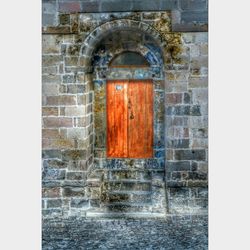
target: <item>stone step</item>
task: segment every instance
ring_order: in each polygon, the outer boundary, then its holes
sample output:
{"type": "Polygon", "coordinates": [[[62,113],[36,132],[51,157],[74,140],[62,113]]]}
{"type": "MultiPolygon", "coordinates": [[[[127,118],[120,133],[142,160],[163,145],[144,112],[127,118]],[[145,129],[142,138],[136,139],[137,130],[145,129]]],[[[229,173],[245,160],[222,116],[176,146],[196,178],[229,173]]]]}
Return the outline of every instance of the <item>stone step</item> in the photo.
{"type": "Polygon", "coordinates": [[[108,193],[107,194],[107,201],[111,202],[109,203],[119,202],[117,201],[136,202],[140,202],[144,203],[151,202],[151,193],[149,192],[145,192],[148,194],[140,193],[136,193],[138,194],[132,193],[110,192],[108,193]]]}
{"type": "Polygon", "coordinates": [[[123,180],[115,181],[104,181],[103,186],[106,191],[151,191],[151,181],[140,181],[134,180],[122,179],[123,180]]]}
{"type": "Polygon", "coordinates": [[[126,179],[143,180],[150,180],[151,178],[151,173],[149,171],[131,170],[111,170],[113,171],[109,171],[108,178],[110,180],[117,180],[126,179]]]}
{"type": "Polygon", "coordinates": [[[115,203],[111,203],[103,204],[102,207],[108,212],[127,212],[125,213],[131,212],[135,213],[140,212],[151,212],[151,207],[152,203],[151,202],[145,203],[136,203],[118,202],[113,202],[115,203]]]}
{"type": "Polygon", "coordinates": [[[144,219],[151,218],[165,218],[166,216],[166,214],[165,213],[141,212],[97,212],[87,211],[86,213],[86,217],[89,218],[108,218],[112,219],[117,218],[127,219],[132,218],[146,218],[144,219]]]}

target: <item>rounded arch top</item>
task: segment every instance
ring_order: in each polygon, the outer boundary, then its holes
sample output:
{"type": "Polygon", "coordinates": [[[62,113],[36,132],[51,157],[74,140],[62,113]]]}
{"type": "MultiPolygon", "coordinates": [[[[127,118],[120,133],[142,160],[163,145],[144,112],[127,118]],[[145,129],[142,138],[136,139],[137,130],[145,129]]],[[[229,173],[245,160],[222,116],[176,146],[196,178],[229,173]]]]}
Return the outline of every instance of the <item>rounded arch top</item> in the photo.
{"type": "Polygon", "coordinates": [[[86,58],[84,61],[84,67],[91,67],[91,59],[95,50],[102,40],[108,35],[114,32],[119,30],[123,31],[127,30],[130,31],[139,32],[148,36],[154,41],[155,45],[159,48],[162,59],[165,61],[163,49],[166,45],[166,42],[155,28],[148,24],[143,22],[127,19],[121,19],[112,21],[103,24],[94,29],[87,37],[82,45],[80,52],[82,56],[86,58]]]}

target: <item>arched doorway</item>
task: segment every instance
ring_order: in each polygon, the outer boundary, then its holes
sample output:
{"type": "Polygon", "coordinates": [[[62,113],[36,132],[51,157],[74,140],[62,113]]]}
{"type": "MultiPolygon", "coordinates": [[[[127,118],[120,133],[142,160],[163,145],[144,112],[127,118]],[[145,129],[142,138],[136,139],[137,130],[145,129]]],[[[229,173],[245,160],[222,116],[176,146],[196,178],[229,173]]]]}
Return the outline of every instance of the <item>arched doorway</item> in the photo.
{"type": "MultiPolygon", "coordinates": [[[[87,214],[98,213],[103,214],[112,212],[118,214],[141,214],[147,216],[164,216],[166,211],[165,174],[164,102],[164,78],[162,58],[154,41],[143,32],[139,32],[131,36],[131,32],[125,29],[112,32],[101,39],[92,55],[94,100],[94,163],[89,177],[99,177],[102,181],[100,188],[101,198],[96,201],[97,207],[87,214]]],[[[90,189],[91,196],[93,188],[90,189]]]]}

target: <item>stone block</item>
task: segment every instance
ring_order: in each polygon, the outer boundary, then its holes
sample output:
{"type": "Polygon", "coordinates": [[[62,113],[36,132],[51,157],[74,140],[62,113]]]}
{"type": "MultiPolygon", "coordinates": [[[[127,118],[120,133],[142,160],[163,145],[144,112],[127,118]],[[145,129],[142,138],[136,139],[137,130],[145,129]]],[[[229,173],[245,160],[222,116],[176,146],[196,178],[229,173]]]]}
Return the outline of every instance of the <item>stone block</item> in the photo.
{"type": "Polygon", "coordinates": [[[206,76],[204,77],[190,77],[189,80],[189,85],[188,83],[189,88],[203,88],[208,86],[208,77],[206,76]]]}
{"type": "Polygon", "coordinates": [[[63,196],[66,197],[79,197],[77,196],[83,197],[85,193],[85,191],[83,187],[67,187],[63,188],[63,196]]]}
{"type": "Polygon", "coordinates": [[[86,127],[84,126],[89,125],[87,122],[87,121],[86,117],[79,117],[81,118],[77,118],[77,123],[76,121],[77,127],[86,127]]]}
{"type": "Polygon", "coordinates": [[[205,138],[194,138],[192,141],[191,147],[194,148],[208,148],[208,140],[205,138]]]}
{"type": "Polygon", "coordinates": [[[201,150],[196,149],[192,150],[175,150],[175,159],[178,160],[195,160],[202,161],[206,160],[206,154],[205,150],[201,150]]]}
{"type": "Polygon", "coordinates": [[[46,139],[42,139],[42,148],[47,149],[64,149],[75,148],[75,142],[74,140],[59,138],[61,139],[50,139],[44,138],[46,139]]]}
{"type": "Polygon", "coordinates": [[[56,198],[60,197],[60,189],[59,187],[56,187],[52,188],[42,188],[42,197],[47,198],[56,198]]]}
{"type": "Polygon", "coordinates": [[[57,208],[62,206],[62,200],[60,199],[50,199],[52,200],[47,200],[47,208],[57,208]]]}
{"type": "Polygon", "coordinates": [[[45,96],[58,95],[59,93],[59,84],[51,83],[43,83],[42,86],[42,94],[45,96]]]}
{"type": "Polygon", "coordinates": [[[76,56],[72,56],[68,57],[65,57],[65,66],[77,66],[78,64],[78,59],[80,59],[76,56]]]}
{"type": "Polygon", "coordinates": [[[42,216],[46,218],[47,217],[51,218],[60,216],[61,218],[62,214],[62,209],[60,208],[55,208],[51,209],[43,209],[42,212],[42,216]]]}
{"type": "Polygon", "coordinates": [[[43,55],[42,58],[42,65],[43,67],[47,67],[52,66],[59,65],[62,60],[62,57],[59,55],[43,55]]]}
{"type": "Polygon", "coordinates": [[[202,10],[206,10],[207,8],[207,0],[180,0],[180,6],[182,10],[191,10],[195,11],[202,10]]]}
{"type": "Polygon", "coordinates": [[[74,161],[81,160],[85,160],[86,156],[86,150],[66,150],[62,152],[62,159],[67,161],[69,160],[74,161]]]}
{"type": "Polygon", "coordinates": [[[166,166],[166,168],[168,172],[171,171],[171,172],[174,171],[190,171],[191,168],[190,163],[189,161],[167,161],[166,166]]]}
{"type": "Polygon", "coordinates": [[[85,176],[83,172],[67,172],[66,177],[68,180],[83,180],[85,176]]]}
{"type": "Polygon", "coordinates": [[[51,66],[49,67],[42,67],[42,74],[51,74],[56,75],[58,72],[58,66],[51,66]]]}
{"type": "Polygon", "coordinates": [[[166,95],[166,100],[167,104],[178,104],[182,103],[182,93],[169,93],[167,94],[166,95]]]}
{"type": "Polygon", "coordinates": [[[199,128],[197,129],[207,128],[208,126],[208,116],[202,116],[200,117],[192,117],[192,119],[189,119],[189,127],[192,128],[199,128]]]}
{"type": "Polygon", "coordinates": [[[46,117],[44,118],[43,119],[43,123],[45,128],[49,128],[66,127],[72,127],[73,125],[73,123],[72,118],[60,117],[46,117]]]}
{"type": "Polygon", "coordinates": [[[63,95],[59,96],[48,96],[46,99],[47,106],[48,105],[56,106],[61,105],[76,105],[76,96],[70,95],[63,95]]]}
{"type": "Polygon", "coordinates": [[[60,25],[70,25],[70,15],[68,14],[60,14],[59,17],[59,21],[60,25]]]}
{"type": "Polygon", "coordinates": [[[63,83],[75,83],[76,79],[75,80],[75,75],[63,75],[63,83]]]}
{"type": "Polygon", "coordinates": [[[86,129],[84,128],[69,128],[67,131],[67,137],[71,139],[84,139],[86,136],[86,129]]]}
{"type": "Polygon", "coordinates": [[[86,111],[85,110],[85,106],[81,105],[83,106],[69,107],[65,107],[65,116],[81,116],[85,115],[86,111]]]}
{"type": "Polygon", "coordinates": [[[200,22],[207,23],[208,21],[208,12],[206,11],[195,11],[189,10],[191,11],[182,11],[181,14],[181,22],[187,23],[194,22],[200,22]]]}
{"type": "Polygon", "coordinates": [[[94,1],[82,1],[81,4],[81,12],[85,13],[92,12],[99,12],[101,7],[101,2],[96,0],[94,1]]]}
{"type": "Polygon", "coordinates": [[[74,198],[72,198],[70,204],[70,206],[74,208],[78,208],[83,209],[83,208],[88,209],[90,207],[90,203],[88,199],[74,198]]]}
{"type": "Polygon", "coordinates": [[[60,134],[59,129],[42,129],[42,138],[49,138],[56,139],[60,138],[60,134]]]}
{"type": "Polygon", "coordinates": [[[207,174],[208,172],[208,163],[206,162],[199,162],[197,168],[197,170],[198,172],[207,174]]]}
{"type": "Polygon", "coordinates": [[[189,196],[189,188],[184,187],[181,187],[177,188],[169,188],[169,194],[171,198],[180,198],[178,197],[188,198],[189,196]]]}
{"type": "Polygon", "coordinates": [[[186,104],[190,104],[191,102],[191,93],[189,92],[190,93],[187,92],[183,94],[183,102],[186,104]]]}
{"type": "Polygon", "coordinates": [[[71,171],[87,171],[88,165],[87,166],[87,161],[85,160],[76,160],[72,161],[69,161],[68,165],[68,169],[71,171]]]}
{"type": "Polygon", "coordinates": [[[42,75],[42,82],[45,83],[60,83],[61,81],[61,76],[59,75],[42,75]]]}
{"type": "Polygon", "coordinates": [[[62,156],[62,152],[59,150],[42,150],[42,157],[43,159],[58,158],[60,159],[62,156]]]}
{"type": "Polygon", "coordinates": [[[82,94],[86,92],[86,85],[81,84],[78,84],[74,85],[67,85],[67,90],[66,88],[67,93],[72,94],[82,94]]]}
{"type": "Polygon", "coordinates": [[[57,9],[57,8],[56,4],[57,5],[56,1],[52,1],[52,0],[48,2],[43,1],[42,4],[42,12],[45,13],[53,14],[56,13],[57,9]]]}
{"type": "Polygon", "coordinates": [[[68,13],[80,12],[81,10],[81,6],[79,1],[73,1],[69,2],[59,2],[59,12],[68,13]]]}
{"type": "Polygon", "coordinates": [[[47,160],[43,160],[44,165],[50,168],[55,168],[64,169],[68,167],[68,163],[65,161],[60,160],[62,159],[49,159],[47,160]]]}
{"type": "Polygon", "coordinates": [[[59,112],[58,111],[58,107],[42,107],[42,116],[58,116],[59,112]]]}
{"type": "Polygon", "coordinates": [[[201,55],[203,55],[207,56],[208,54],[208,44],[202,44],[201,43],[200,48],[201,55]]]}
{"type": "Polygon", "coordinates": [[[50,14],[43,13],[42,16],[42,26],[55,26],[57,24],[56,13],[50,14]]]}
{"type": "Polygon", "coordinates": [[[188,148],[189,146],[189,139],[177,139],[173,140],[168,140],[167,143],[167,147],[170,148],[188,148]]]}
{"type": "Polygon", "coordinates": [[[167,115],[182,115],[180,116],[186,115],[195,116],[199,116],[201,115],[200,111],[200,107],[197,105],[191,105],[193,106],[185,105],[181,105],[177,106],[168,106],[167,109],[167,115]]]}
{"type": "Polygon", "coordinates": [[[193,104],[207,104],[208,102],[208,89],[206,88],[196,88],[192,90],[192,98],[193,104]]]}
{"type": "Polygon", "coordinates": [[[194,33],[194,43],[198,44],[201,43],[201,44],[204,43],[208,43],[208,32],[196,32],[198,33],[194,33]]]}
{"type": "Polygon", "coordinates": [[[61,48],[62,37],[61,37],[57,35],[48,35],[44,34],[42,37],[42,54],[60,54],[61,48]]]}
{"type": "Polygon", "coordinates": [[[44,167],[43,176],[43,180],[61,180],[65,179],[65,170],[57,169],[55,169],[47,167],[45,169],[44,167]]]}

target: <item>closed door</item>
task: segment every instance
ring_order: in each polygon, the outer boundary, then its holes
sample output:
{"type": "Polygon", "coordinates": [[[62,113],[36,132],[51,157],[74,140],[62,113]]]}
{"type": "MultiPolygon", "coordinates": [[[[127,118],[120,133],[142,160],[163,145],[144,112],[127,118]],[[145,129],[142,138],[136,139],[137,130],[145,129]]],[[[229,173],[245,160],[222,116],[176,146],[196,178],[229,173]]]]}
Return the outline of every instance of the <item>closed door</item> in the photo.
{"type": "Polygon", "coordinates": [[[153,158],[153,88],[152,81],[148,80],[116,80],[107,82],[107,157],[114,158],[153,158]]]}

